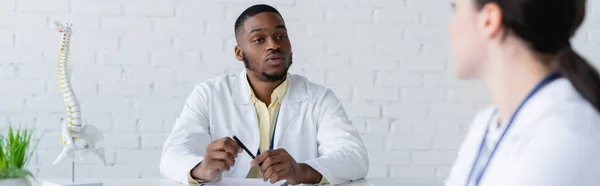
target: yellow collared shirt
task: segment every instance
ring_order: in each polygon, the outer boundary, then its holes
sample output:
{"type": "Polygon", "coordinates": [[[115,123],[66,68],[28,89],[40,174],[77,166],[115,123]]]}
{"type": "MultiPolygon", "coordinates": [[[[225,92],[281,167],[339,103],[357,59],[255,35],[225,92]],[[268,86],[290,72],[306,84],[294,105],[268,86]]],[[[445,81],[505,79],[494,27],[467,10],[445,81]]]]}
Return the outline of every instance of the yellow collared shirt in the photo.
{"type": "MultiPolygon", "coordinates": [[[[272,136],[275,126],[278,114],[282,99],[287,92],[289,86],[289,82],[287,77],[282,84],[275,88],[271,96],[271,102],[268,106],[263,102],[255,95],[253,90],[248,82],[247,83],[250,93],[250,97],[253,102],[257,115],[259,123],[260,139],[259,148],[261,153],[269,150],[270,145],[272,136]]],[[[258,169],[252,167],[248,174],[246,178],[259,178],[261,177],[258,169]]]]}
{"type": "MultiPolygon", "coordinates": [[[[253,90],[248,81],[246,79],[246,83],[249,90],[250,95],[249,95],[254,105],[258,118],[260,139],[259,148],[261,153],[269,150],[271,141],[276,123],[282,100],[282,99],[287,92],[289,86],[289,82],[287,78],[286,78],[283,83],[276,88],[271,95],[271,102],[268,106],[263,102],[255,95],[253,90]]],[[[262,178],[260,172],[256,167],[252,167],[247,175],[247,178],[262,178]]],[[[206,180],[195,180],[188,176],[190,183],[196,184],[206,180]]],[[[320,184],[325,184],[329,182],[323,177],[320,184]]]]}

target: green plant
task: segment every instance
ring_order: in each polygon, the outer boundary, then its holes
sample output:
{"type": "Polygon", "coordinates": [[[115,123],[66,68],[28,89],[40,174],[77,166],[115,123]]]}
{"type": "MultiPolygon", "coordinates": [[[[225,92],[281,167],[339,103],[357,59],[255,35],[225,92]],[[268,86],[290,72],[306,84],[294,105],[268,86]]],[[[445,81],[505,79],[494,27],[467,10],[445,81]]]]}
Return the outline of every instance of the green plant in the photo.
{"type": "Polygon", "coordinates": [[[36,140],[34,145],[32,142],[32,136],[33,132],[26,129],[21,129],[20,127],[15,131],[11,125],[9,125],[8,134],[7,136],[0,135],[0,180],[3,179],[22,178],[33,177],[33,175],[26,167],[29,162],[30,161],[34,151],[37,147],[39,140],[36,140]]]}

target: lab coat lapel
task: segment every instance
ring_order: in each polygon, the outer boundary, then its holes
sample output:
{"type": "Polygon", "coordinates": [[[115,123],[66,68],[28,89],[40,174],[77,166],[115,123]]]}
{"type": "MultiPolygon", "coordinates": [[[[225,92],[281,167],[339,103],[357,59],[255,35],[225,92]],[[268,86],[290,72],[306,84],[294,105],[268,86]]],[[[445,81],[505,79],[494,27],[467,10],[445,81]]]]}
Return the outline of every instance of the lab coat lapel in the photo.
{"type": "MultiPolygon", "coordinates": [[[[278,148],[280,139],[286,130],[291,121],[298,117],[297,113],[303,100],[307,99],[307,91],[303,80],[293,75],[288,74],[289,87],[283,99],[278,116],[277,120],[275,133],[273,141],[274,148],[278,148]]],[[[240,130],[235,132],[246,131],[241,128],[246,128],[252,131],[252,133],[257,135],[239,135],[240,140],[244,141],[244,143],[250,143],[253,145],[247,148],[258,148],[258,133],[259,127],[257,114],[255,109],[250,100],[249,91],[246,84],[247,81],[246,70],[243,70],[238,76],[237,81],[235,81],[236,85],[232,86],[232,96],[244,118],[248,122],[244,124],[240,124],[240,130]]]]}
{"type": "Polygon", "coordinates": [[[287,92],[282,101],[280,108],[279,114],[277,120],[275,133],[273,143],[274,141],[274,149],[279,148],[279,142],[286,130],[291,121],[298,117],[298,110],[303,100],[307,98],[307,91],[303,81],[299,79],[292,75],[288,75],[289,87],[287,92]]]}
{"type": "Polygon", "coordinates": [[[244,69],[238,76],[232,87],[232,96],[237,106],[237,107],[243,118],[244,123],[240,123],[237,128],[234,135],[235,135],[249,148],[258,149],[258,142],[259,138],[258,134],[259,127],[257,114],[255,109],[250,100],[250,93],[246,84],[247,80],[246,72],[244,69]]]}

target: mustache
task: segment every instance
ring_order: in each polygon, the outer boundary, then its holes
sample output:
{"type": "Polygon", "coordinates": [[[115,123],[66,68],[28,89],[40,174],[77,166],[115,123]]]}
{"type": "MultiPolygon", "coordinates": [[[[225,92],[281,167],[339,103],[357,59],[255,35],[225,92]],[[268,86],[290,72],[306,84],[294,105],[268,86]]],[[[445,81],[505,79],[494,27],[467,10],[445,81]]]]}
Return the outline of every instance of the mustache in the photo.
{"type": "Polygon", "coordinates": [[[268,54],[276,54],[276,53],[284,55],[282,54],[284,53],[279,50],[281,49],[276,49],[274,50],[269,50],[272,51],[268,54]]]}

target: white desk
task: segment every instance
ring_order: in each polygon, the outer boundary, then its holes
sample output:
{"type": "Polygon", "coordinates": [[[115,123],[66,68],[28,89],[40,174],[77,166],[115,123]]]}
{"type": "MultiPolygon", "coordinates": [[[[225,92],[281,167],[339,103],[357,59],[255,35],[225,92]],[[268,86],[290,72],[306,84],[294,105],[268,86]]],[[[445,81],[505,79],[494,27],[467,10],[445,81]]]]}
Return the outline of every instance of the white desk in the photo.
{"type": "MultiPolygon", "coordinates": [[[[180,186],[184,185],[167,179],[155,178],[131,179],[117,178],[109,179],[81,179],[75,181],[99,181],[103,182],[103,186],[180,186]]],[[[368,178],[370,179],[365,179],[340,185],[343,186],[443,186],[443,182],[419,181],[411,181],[399,179],[368,178]]],[[[33,186],[42,186],[42,181],[47,179],[39,178],[37,178],[38,183],[34,183],[33,186]]],[[[71,181],[68,179],[48,179],[54,181],[58,180],[65,181],[71,181]]]]}

